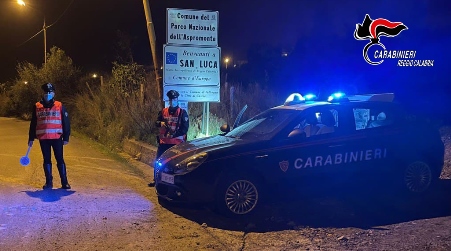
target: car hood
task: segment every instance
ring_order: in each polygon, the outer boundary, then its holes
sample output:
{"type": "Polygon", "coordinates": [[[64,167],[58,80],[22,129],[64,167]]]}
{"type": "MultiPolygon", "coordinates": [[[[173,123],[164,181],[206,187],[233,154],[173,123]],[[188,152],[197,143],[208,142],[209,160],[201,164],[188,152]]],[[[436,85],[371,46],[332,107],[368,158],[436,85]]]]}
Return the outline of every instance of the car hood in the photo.
{"type": "Polygon", "coordinates": [[[218,136],[213,136],[194,140],[187,142],[182,143],[172,147],[165,152],[159,159],[160,162],[166,163],[173,160],[178,161],[182,160],[188,157],[198,153],[204,152],[208,152],[219,149],[238,145],[246,144],[243,140],[235,138],[228,137],[217,135],[218,136]]]}

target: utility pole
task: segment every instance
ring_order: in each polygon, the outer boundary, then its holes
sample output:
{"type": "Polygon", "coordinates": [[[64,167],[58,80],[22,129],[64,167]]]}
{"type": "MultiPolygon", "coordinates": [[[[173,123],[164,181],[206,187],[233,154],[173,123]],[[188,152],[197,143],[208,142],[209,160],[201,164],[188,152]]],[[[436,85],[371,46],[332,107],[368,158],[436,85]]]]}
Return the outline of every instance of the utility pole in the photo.
{"type": "Polygon", "coordinates": [[[158,69],[158,63],[156,53],[156,43],[154,27],[152,20],[149,1],[147,0],[143,0],[143,4],[146,18],[147,27],[149,39],[152,53],[154,68],[156,79],[158,93],[158,97],[161,103],[162,107],[164,107],[162,91],[162,86],[160,83],[161,77],[159,76],[158,69]]]}
{"type": "Polygon", "coordinates": [[[47,59],[46,55],[47,49],[46,50],[47,46],[46,35],[46,30],[47,28],[45,20],[45,15],[44,17],[43,31],[44,35],[44,67],[46,64],[46,60],[47,62],[46,57],[47,59]]]}
{"type": "MultiPolygon", "coordinates": [[[[43,31],[42,29],[44,36],[44,67],[46,64],[46,55],[47,49],[46,32],[47,28],[48,28],[53,25],[47,26],[46,27],[46,22],[45,11],[42,11],[33,7],[29,6],[30,8],[34,9],[34,10],[39,12],[43,16],[44,20],[43,27],[43,31]]],[[[26,6],[26,3],[22,0],[18,0],[17,3],[22,6],[26,6]]],[[[37,32],[36,36],[38,34],[37,32]]]]}

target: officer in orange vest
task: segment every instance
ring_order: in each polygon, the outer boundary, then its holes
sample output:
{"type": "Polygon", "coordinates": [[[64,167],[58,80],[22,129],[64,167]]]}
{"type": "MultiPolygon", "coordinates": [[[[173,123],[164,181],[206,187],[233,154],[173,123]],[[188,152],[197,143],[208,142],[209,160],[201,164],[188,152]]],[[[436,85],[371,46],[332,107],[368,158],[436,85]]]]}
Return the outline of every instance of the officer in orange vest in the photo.
{"type": "MultiPolygon", "coordinates": [[[[156,155],[156,159],[160,157],[163,153],[171,147],[186,141],[188,129],[189,129],[189,118],[187,112],[183,109],[179,107],[178,102],[179,93],[174,90],[169,90],[166,95],[169,99],[169,107],[164,108],[163,110],[158,113],[158,117],[156,122],[156,126],[160,128],[158,137],[157,138],[158,143],[158,147],[156,155]]],[[[147,185],[151,187],[155,186],[155,180],[154,180],[147,185]]]]}
{"type": "Polygon", "coordinates": [[[63,156],[63,145],[68,145],[70,133],[70,122],[68,113],[61,102],[54,100],[55,92],[55,87],[52,83],[47,83],[42,85],[43,95],[42,99],[34,105],[32,112],[32,117],[29,129],[29,137],[28,146],[32,146],[36,137],[39,141],[43,158],[43,165],[46,181],[42,189],[53,189],[53,184],[51,150],[53,148],[54,155],[57,162],[57,166],[61,180],[62,189],[71,189],[67,179],[66,167],[63,156]]]}

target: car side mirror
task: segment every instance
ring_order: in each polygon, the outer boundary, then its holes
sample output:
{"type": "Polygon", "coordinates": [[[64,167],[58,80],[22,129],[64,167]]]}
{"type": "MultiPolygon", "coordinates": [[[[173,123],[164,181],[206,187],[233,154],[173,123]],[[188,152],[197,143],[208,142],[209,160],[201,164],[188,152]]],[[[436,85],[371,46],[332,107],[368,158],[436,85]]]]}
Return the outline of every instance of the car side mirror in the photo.
{"type": "Polygon", "coordinates": [[[221,126],[220,129],[222,132],[226,133],[230,132],[230,126],[227,124],[225,124],[221,126]]]}
{"type": "Polygon", "coordinates": [[[305,137],[305,132],[303,130],[299,129],[295,129],[289,133],[288,138],[301,138],[305,137]]]}

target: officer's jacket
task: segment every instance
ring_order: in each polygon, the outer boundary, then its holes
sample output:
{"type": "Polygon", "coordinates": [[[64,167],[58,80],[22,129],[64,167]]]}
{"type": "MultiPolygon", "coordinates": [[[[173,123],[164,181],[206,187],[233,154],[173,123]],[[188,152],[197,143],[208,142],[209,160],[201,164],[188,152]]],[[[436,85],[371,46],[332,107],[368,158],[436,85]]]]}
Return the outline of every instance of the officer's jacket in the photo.
{"type": "Polygon", "coordinates": [[[53,106],[50,108],[46,108],[39,102],[36,103],[36,114],[37,120],[36,131],[36,135],[39,140],[48,139],[56,139],[60,138],[63,133],[62,122],[62,108],[61,110],[62,105],[60,101],[55,101],[53,106]]]}
{"type": "Polygon", "coordinates": [[[178,107],[175,113],[171,115],[169,112],[169,108],[167,107],[165,108],[164,108],[161,114],[164,122],[166,123],[166,127],[160,127],[159,136],[159,143],[162,144],[179,144],[185,141],[186,139],[186,134],[176,136],[176,132],[179,130],[182,118],[182,114],[183,110],[182,109],[178,107]]]}
{"type": "Polygon", "coordinates": [[[41,101],[36,103],[33,108],[32,117],[30,124],[29,133],[29,141],[33,141],[36,137],[40,140],[53,139],[58,139],[62,137],[63,141],[69,141],[70,131],[70,123],[67,111],[60,101],[53,101],[52,103],[46,104],[41,101]]]}

